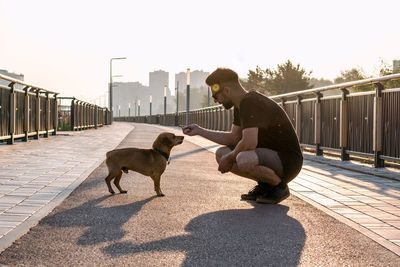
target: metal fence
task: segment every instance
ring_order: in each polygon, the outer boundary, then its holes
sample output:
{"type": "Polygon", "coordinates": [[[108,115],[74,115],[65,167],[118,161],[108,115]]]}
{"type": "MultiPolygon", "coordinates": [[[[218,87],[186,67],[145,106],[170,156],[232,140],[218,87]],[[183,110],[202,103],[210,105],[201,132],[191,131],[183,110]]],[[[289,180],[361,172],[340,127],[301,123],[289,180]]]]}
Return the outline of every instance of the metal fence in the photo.
{"type": "MultiPolygon", "coordinates": [[[[271,96],[286,112],[295,129],[302,146],[314,149],[316,154],[320,155],[325,151],[334,151],[339,152],[342,160],[348,160],[350,155],[355,155],[373,158],[375,167],[383,167],[385,160],[400,162],[400,88],[392,89],[384,89],[383,83],[387,81],[400,79],[400,74],[392,75],[339,84],[274,96],[271,96]],[[349,88],[361,86],[374,83],[376,90],[358,93],[349,93],[349,88]],[[341,95],[324,96],[324,92],[341,89],[341,95]]],[[[205,128],[215,130],[225,131],[230,130],[233,118],[233,110],[225,110],[221,105],[195,110],[190,110],[189,115],[189,123],[196,123],[205,128]]],[[[164,115],[113,118],[114,120],[147,123],[153,123],[178,126],[186,124],[186,111],[177,113],[167,114],[164,121],[164,115]]]]}
{"type": "Polygon", "coordinates": [[[57,97],[58,93],[50,91],[34,85],[0,74],[0,80],[5,81],[8,85],[0,85],[0,142],[6,142],[9,144],[13,144],[17,138],[27,142],[29,138],[38,139],[40,136],[47,137],[51,134],[55,135],[58,130],[80,130],[112,123],[111,122],[110,112],[106,109],[72,98],[70,113],[71,128],[67,129],[62,129],[58,128],[59,119],[65,119],[65,106],[59,112],[58,99],[63,99],[57,97]]]}
{"type": "Polygon", "coordinates": [[[68,100],[70,101],[69,105],[62,105],[60,101],[59,107],[61,111],[59,118],[59,130],[82,130],[91,128],[95,128],[111,124],[111,112],[106,108],[100,107],[77,99],[73,97],[59,97],[58,100],[68,100]]]}

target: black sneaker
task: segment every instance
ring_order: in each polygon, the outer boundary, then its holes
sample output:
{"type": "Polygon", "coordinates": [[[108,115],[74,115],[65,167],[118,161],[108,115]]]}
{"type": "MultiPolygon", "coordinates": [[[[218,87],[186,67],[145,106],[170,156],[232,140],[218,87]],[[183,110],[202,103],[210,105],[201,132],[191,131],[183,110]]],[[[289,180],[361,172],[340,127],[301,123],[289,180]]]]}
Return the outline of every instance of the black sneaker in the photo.
{"type": "Polygon", "coordinates": [[[272,188],[270,185],[265,183],[259,182],[258,185],[257,185],[246,194],[242,194],[241,197],[242,200],[256,200],[256,199],[264,194],[269,193],[272,188]]]}
{"type": "Polygon", "coordinates": [[[275,204],[279,203],[284,200],[290,196],[290,192],[288,187],[287,184],[286,185],[274,187],[271,191],[256,198],[256,202],[260,203],[269,204],[275,204]]]}

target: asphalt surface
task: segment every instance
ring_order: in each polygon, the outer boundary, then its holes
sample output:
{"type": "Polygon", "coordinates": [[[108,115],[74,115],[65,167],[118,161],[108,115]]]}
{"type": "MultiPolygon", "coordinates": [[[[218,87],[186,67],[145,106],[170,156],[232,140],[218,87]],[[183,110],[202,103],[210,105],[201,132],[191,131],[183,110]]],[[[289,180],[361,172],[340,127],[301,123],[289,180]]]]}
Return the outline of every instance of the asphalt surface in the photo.
{"type": "MultiPolygon", "coordinates": [[[[166,197],[156,197],[151,179],[133,172],[123,175],[121,185],[129,193],[110,196],[104,180],[108,172],[104,162],[60,205],[21,238],[0,254],[0,264],[6,265],[53,266],[123,266],[249,266],[400,266],[400,258],[375,242],[296,197],[292,196],[279,205],[265,205],[240,200],[240,195],[254,186],[254,182],[231,174],[218,174],[214,154],[185,140],[182,145],[176,147],[172,150],[173,160],[161,178],[161,187],[166,197]]],[[[136,147],[149,148],[161,129],[148,125],[137,125],[135,129],[126,137],[119,147],[136,147]]]]}

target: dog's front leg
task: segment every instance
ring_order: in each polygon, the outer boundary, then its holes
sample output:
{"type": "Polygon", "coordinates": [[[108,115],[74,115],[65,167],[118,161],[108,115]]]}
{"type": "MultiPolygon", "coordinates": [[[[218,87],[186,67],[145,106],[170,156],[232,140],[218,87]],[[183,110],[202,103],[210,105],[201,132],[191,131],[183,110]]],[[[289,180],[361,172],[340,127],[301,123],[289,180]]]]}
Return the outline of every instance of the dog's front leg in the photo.
{"type": "Polygon", "coordinates": [[[159,197],[165,196],[162,192],[160,186],[160,180],[161,176],[159,175],[155,175],[150,177],[153,179],[154,185],[154,189],[159,197]]]}

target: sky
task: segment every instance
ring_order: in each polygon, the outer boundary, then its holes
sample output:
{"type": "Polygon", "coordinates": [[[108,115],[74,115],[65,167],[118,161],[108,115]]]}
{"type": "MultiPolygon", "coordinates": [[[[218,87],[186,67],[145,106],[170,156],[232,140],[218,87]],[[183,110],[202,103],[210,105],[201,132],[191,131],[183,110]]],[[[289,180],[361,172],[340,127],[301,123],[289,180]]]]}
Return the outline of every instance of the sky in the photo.
{"type": "Polygon", "coordinates": [[[377,75],[381,59],[390,65],[393,59],[400,59],[400,36],[399,19],[400,1],[396,0],[337,0],[333,1],[321,0],[281,0],[277,1],[263,0],[148,0],[144,1],[128,0],[67,0],[0,0],[0,69],[25,74],[25,81],[59,93],[63,96],[74,96],[87,101],[103,103],[110,78],[110,58],[126,56],[126,60],[113,61],[113,75],[123,75],[112,80],[120,82],[139,82],[148,86],[149,72],[160,69],[169,72],[170,88],[174,88],[174,74],[188,69],[211,72],[218,67],[228,67],[234,69],[243,78],[247,77],[248,70],[254,70],[258,64],[262,69],[273,68],[289,59],[312,73],[311,77],[332,79],[339,76],[341,71],[353,68],[362,68],[366,75],[377,75]]]}

